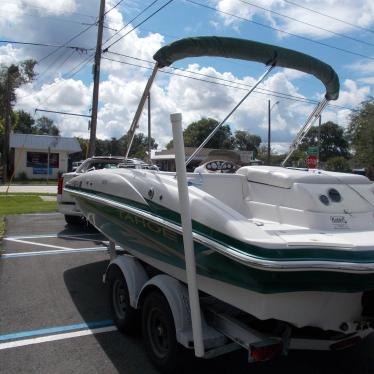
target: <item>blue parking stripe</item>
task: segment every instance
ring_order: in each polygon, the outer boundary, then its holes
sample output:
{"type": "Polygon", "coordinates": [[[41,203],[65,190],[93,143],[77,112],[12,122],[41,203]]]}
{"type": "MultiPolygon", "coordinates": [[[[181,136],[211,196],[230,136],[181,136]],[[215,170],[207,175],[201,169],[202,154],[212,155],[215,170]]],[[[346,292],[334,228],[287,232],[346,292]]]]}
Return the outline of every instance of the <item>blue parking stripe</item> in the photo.
{"type": "Polygon", "coordinates": [[[11,340],[22,338],[35,336],[40,335],[46,335],[50,334],[70,331],[83,329],[92,328],[104,327],[113,325],[113,320],[103,320],[101,321],[91,322],[72,325],[62,326],[50,328],[35,330],[20,332],[3,335],[0,335],[0,341],[11,340]]]}

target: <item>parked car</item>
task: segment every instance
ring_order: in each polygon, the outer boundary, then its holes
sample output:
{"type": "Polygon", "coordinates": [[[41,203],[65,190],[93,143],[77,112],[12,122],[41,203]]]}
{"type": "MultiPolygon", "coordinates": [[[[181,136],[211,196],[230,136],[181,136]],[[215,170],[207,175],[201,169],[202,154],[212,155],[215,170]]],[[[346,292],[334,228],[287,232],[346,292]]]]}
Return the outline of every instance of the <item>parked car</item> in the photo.
{"type": "Polygon", "coordinates": [[[77,225],[84,222],[84,217],[78,207],[73,197],[68,193],[64,191],[64,187],[69,180],[80,174],[100,169],[119,168],[117,167],[147,169],[158,170],[157,166],[150,165],[139,159],[126,159],[122,156],[95,156],[85,160],[77,167],[75,171],[68,173],[66,173],[59,177],[58,181],[57,200],[58,209],[63,215],[64,213],[65,221],[70,225],[77,225]]]}

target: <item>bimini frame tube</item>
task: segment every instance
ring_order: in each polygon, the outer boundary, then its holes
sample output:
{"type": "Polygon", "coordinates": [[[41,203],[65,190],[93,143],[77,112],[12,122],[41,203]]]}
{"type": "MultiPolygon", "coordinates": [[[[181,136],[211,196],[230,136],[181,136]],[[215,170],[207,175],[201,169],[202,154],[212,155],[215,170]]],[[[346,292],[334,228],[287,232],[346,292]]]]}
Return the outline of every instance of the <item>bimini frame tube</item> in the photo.
{"type": "Polygon", "coordinates": [[[151,75],[147,83],[140,101],[136,112],[129,130],[127,133],[128,139],[129,137],[126,151],[125,160],[127,160],[133,141],[135,134],[136,128],[137,130],[139,120],[143,110],[149,93],[155,78],[159,67],[158,63],[156,63],[153,70],[151,75]]]}
{"type": "Polygon", "coordinates": [[[175,152],[176,170],[179,197],[184,249],[186,268],[186,272],[190,306],[195,355],[198,357],[204,357],[204,346],[202,329],[200,305],[196,275],[196,267],[191,217],[185,162],[185,153],[183,137],[182,120],[182,116],[180,113],[170,114],[172,125],[173,139],[175,152]]]}
{"type": "Polygon", "coordinates": [[[318,119],[321,113],[327,105],[329,101],[325,98],[320,102],[319,102],[307,119],[304,125],[300,130],[291,145],[290,148],[289,152],[286,157],[281,164],[282,168],[285,165],[293,153],[297,148],[299,146],[303,139],[308,133],[310,129],[314,124],[317,119],[318,119]]]}
{"type": "Polygon", "coordinates": [[[193,153],[187,160],[185,164],[186,167],[200,151],[209,141],[223,124],[225,123],[238,108],[247,98],[258,86],[265,78],[271,71],[275,66],[276,62],[273,62],[269,68],[265,71],[257,81],[255,84],[246,94],[240,101],[230,112],[224,119],[221,123],[219,123],[203,142],[193,153]]]}

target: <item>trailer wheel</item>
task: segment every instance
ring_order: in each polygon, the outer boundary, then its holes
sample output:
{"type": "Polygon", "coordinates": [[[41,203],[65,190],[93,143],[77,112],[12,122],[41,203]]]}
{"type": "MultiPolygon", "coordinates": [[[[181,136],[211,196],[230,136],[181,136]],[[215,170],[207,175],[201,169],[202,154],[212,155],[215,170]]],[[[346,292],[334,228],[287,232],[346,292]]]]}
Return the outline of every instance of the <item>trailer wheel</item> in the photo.
{"type": "Polygon", "coordinates": [[[151,361],[156,368],[163,373],[170,374],[179,371],[180,365],[183,361],[184,351],[182,346],[176,341],[176,333],[173,316],[168,303],[164,296],[158,291],[153,291],[145,296],[142,311],[142,330],[143,338],[147,353],[151,361]]]}
{"type": "Polygon", "coordinates": [[[128,288],[127,283],[120,269],[115,267],[111,269],[108,275],[110,303],[113,317],[115,323],[119,330],[126,334],[130,335],[134,333],[136,329],[138,320],[137,311],[130,305],[130,301],[128,288]]]}

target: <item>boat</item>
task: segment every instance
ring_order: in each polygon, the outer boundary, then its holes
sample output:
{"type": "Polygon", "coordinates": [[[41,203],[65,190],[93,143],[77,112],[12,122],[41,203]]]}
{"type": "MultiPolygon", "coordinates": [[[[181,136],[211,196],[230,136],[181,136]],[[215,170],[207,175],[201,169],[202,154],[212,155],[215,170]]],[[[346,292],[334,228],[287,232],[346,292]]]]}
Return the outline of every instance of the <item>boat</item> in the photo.
{"type": "MultiPolygon", "coordinates": [[[[241,166],[234,173],[218,172],[187,173],[196,263],[198,289],[261,320],[278,320],[297,328],[308,327],[348,334],[370,327],[374,312],[374,186],[365,176],[337,173],[314,169],[299,169],[269,166],[241,166]]],[[[186,275],[178,187],[175,173],[138,169],[118,168],[106,170],[98,170],[75,177],[65,186],[65,190],[74,196],[79,207],[88,220],[107,237],[118,244],[126,251],[154,269],[186,282],[186,275]]],[[[220,37],[198,37],[180,40],[161,48],[155,55],[156,66],[147,84],[130,129],[134,133],[146,98],[158,69],[186,57],[205,56],[217,56],[250,60],[265,63],[268,67],[255,86],[275,67],[291,68],[311,74],[320,79],[326,88],[325,96],[307,120],[291,147],[291,153],[329,101],[338,99],[339,79],[330,66],[310,56],[283,48],[246,40],[220,37]]]]}

